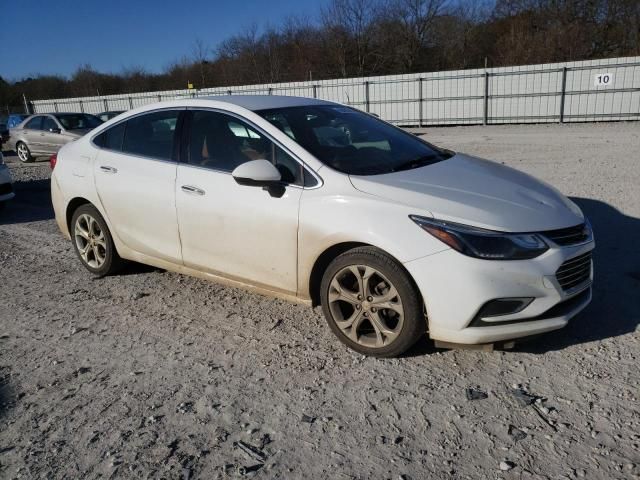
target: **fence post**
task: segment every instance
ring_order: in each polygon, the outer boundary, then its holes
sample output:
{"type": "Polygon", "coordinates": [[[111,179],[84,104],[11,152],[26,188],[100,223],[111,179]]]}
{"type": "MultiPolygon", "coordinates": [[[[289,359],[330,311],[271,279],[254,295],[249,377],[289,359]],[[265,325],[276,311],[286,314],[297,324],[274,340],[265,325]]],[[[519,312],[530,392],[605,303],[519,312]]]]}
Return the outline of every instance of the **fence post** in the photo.
{"type": "Polygon", "coordinates": [[[422,77],[420,77],[416,80],[418,80],[418,86],[419,106],[419,127],[423,127],[423,81],[422,77]]]}
{"type": "Polygon", "coordinates": [[[84,109],[83,102],[82,100],[79,100],[80,108],[81,113],[84,113],[84,109]]]}
{"type": "Polygon", "coordinates": [[[369,81],[365,81],[364,83],[365,89],[365,109],[368,114],[370,111],[370,106],[369,87],[369,81]]]}
{"type": "Polygon", "coordinates": [[[58,106],[57,102],[53,102],[54,104],[54,110],[57,114],[58,110],[58,106]]]}
{"type": "Polygon", "coordinates": [[[488,125],[488,110],[489,88],[489,72],[485,70],[484,81],[484,92],[483,105],[484,103],[483,110],[483,125],[488,125]]]}
{"type": "Polygon", "coordinates": [[[312,87],[313,91],[313,98],[317,98],[317,85],[314,84],[312,87]]]}
{"type": "Polygon", "coordinates": [[[103,98],[104,110],[107,111],[109,110],[108,105],[107,99],[105,98],[104,100],[103,98]]]}
{"type": "Polygon", "coordinates": [[[565,100],[566,92],[567,67],[565,66],[562,71],[562,86],[560,104],[559,123],[564,123],[565,100]]]}
{"type": "Polygon", "coordinates": [[[128,98],[130,109],[133,109],[133,105],[131,96],[128,97],[128,98]]]}
{"type": "Polygon", "coordinates": [[[227,93],[228,91],[228,95],[232,95],[232,90],[228,90],[227,93]]]}
{"type": "Polygon", "coordinates": [[[29,114],[31,113],[29,108],[29,104],[26,98],[26,96],[23,92],[23,98],[24,104],[25,114],[29,114]]]}
{"type": "Polygon", "coordinates": [[[268,95],[272,95],[273,88],[271,87],[269,87],[268,90],[268,95]]]}
{"type": "Polygon", "coordinates": [[[161,102],[162,100],[162,98],[160,94],[158,94],[158,102],[161,102]]]}

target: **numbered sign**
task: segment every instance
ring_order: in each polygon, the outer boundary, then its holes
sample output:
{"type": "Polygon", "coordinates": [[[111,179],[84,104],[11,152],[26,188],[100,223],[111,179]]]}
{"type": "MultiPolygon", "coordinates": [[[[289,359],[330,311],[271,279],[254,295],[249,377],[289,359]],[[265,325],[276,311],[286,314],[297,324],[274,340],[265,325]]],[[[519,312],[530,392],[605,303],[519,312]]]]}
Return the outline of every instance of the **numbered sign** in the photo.
{"type": "Polygon", "coordinates": [[[609,86],[613,84],[613,75],[610,73],[599,73],[595,75],[594,80],[594,86],[598,87],[599,86],[609,86]]]}

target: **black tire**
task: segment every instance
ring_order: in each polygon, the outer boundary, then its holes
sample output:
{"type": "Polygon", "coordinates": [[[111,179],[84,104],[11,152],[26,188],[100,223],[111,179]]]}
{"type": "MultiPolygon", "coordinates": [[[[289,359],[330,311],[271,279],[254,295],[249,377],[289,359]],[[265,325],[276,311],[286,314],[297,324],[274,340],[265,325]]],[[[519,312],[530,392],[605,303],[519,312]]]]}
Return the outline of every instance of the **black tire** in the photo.
{"type": "Polygon", "coordinates": [[[119,271],[124,264],[115,247],[111,234],[105,221],[98,210],[93,205],[85,204],[77,208],[73,214],[70,226],[70,231],[73,248],[84,267],[97,277],[102,277],[113,274],[119,271]],[[83,230],[90,231],[94,236],[96,243],[89,247],[92,251],[88,255],[87,259],[83,258],[80,248],[81,240],[85,240],[87,245],[89,241],[80,235],[76,235],[76,228],[79,222],[83,230]],[[93,219],[99,228],[99,232],[102,232],[102,237],[95,236],[96,228],[85,228],[87,218],[93,219]],[[97,239],[102,239],[103,242],[98,243],[97,239]],[[95,253],[94,246],[99,253],[95,253]],[[103,259],[101,264],[99,259],[103,259]],[[90,261],[93,257],[94,262],[90,261]]]}
{"type": "MultiPolygon", "coordinates": [[[[359,247],[341,254],[330,263],[323,275],[320,294],[323,312],[330,327],[339,340],[352,349],[362,354],[379,357],[392,357],[399,356],[415,344],[426,331],[426,319],[420,294],[411,277],[397,261],[381,250],[373,247],[359,247]],[[399,299],[403,314],[403,320],[401,324],[397,320],[395,337],[388,344],[384,343],[380,346],[368,346],[358,342],[370,341],[365,337],[375,336],[377,331],[371,317],[376,310],[369,301],[369,292],[364,290],[367,302],[354,306],[347,316],[357,313],[355,308],[362,312],[369,311],[369,318],[363,318],[355,332],[356,342],[335,322],[346,319],[333,318],[344,313],[336,310],[341,302],[349,306],[352,302],[333,301],[330,306],[330,294],[335,292],[332,283],[344,273],[349,276],[349,270],[355,266],[361,272],[366,272],[366,267],[370,267],[377,272],[365,283],[369,284],[372,277],[381,281],[378,286],[387,284],[389,292],[394,286],[397,294],[393,297],[399,299]],[[360,337],[358,327],[367,330],[367,323],[373,333],[366,333],[360,337]]],[[[383,307],[378,308],[378,321],[385,311],[396,315],[391,310],[383,307]]],[[[349,294],[356,293],[355,289],[347,289],[349,294]]],[[[389,337],[380,337],[386,341],[389,337]]],[[[349,329],[353,335],[353,328],[349,329]]],[[[369,285],[369,291],[373,288],[369,285]]]]}
{"type": "Polygon", "coordinates": [[[23,163],[30,163],[34,161],[36,159],[32,155],[28,146],[23,142],[20,141],[16,143],[16,152],[19,160],[23,163]],[[21,153],[18,151],[23,147],[26,154],[25,158],[21,158],[21,153]]]}

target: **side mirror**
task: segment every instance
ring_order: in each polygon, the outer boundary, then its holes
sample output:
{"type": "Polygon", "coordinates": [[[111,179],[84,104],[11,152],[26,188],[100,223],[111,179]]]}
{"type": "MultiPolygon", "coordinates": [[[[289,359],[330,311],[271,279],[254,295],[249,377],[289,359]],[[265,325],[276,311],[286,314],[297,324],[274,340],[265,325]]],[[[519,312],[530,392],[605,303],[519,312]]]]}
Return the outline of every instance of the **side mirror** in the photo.
{"type": "Polygon", "coordinates": [[[241,185],[266,187],[278,184],[281,180],[281,175],[277,168],[270,162],[263,159],[248,161],[240,165],[233,170],[232,175],[237,183],[241,185]]]}
{"type": "Polygon", "coordinates": [[[57,133],[57,134],[61,133],[61,129],[59,128],[51,128],[50,127],[49,132],[53,133],[57,133]]]}

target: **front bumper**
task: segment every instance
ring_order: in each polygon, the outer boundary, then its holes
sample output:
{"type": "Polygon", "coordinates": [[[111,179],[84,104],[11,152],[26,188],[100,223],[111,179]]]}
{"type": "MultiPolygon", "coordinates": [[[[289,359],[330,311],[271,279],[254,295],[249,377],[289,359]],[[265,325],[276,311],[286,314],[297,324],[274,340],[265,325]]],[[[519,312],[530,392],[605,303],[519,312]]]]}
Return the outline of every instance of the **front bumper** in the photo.
{"type": "Polygon", "coordinates": [[[0,202],[6,201],[11,199],[15,197],[15,193],[13,192],[11,175],[9,169],[7,165],[0,165],[0,202]]]}
{"type": "Polygon", "coordinates": [[[563,262],[593,250],[594,241],[577,246],[551,249],[535,259],[515,261],[493,261],[471,258],[453,250],[449,250],[408,262],[404,264],[416,283],[424,299],[429,323],[429,334],[432,339],[450,343],[467,344],[494,343],[544,333],[564,327],[570,319],[587,306],[591,299],[591,286],[594,268],[590,266],[589,280],[568,291],[563,290],[555,276],[556,272],[563,262]],[[524,309],[516,313],[487,318],[483,318],[482,326],[471,326],[481,308],[492,299],[530,297],[534,299],[524,309]]]}

